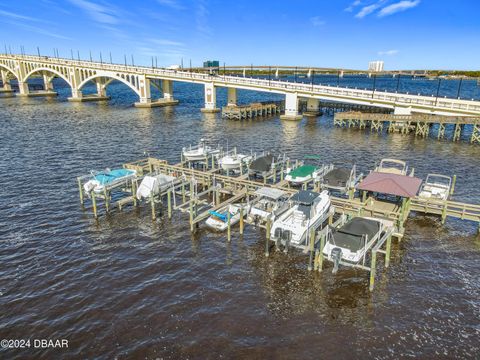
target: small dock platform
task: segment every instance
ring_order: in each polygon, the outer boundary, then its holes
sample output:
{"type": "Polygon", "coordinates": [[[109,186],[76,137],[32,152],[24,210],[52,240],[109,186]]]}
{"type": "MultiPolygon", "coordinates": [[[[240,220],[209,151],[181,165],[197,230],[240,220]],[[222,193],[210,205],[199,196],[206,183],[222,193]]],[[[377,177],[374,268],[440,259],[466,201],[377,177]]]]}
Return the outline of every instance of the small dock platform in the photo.
{"type": "Polygon", "coordinates": [[[247,105],[229,105],[222,108],[222,117],[229,119],[240,120],[246,119],[250,119],[261,116],[268,116],[277,114],[281,112],[282,106],[282,102],[260,102],[256,103],[252,103],[247,105]]]}

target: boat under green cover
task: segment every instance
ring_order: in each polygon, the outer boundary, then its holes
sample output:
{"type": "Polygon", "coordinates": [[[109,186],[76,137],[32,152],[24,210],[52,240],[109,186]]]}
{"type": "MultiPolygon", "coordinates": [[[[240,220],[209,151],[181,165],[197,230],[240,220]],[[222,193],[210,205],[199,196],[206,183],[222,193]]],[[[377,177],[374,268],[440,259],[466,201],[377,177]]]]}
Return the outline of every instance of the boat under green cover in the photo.
{"type": "Polygon", "coordinates": [[[313,174],[313,172],[317,170],[317,167],[310,165],[303,165],[295,169],[288,173],[288,175],[290,175],[292,179],[296,179],[298,177],[306,177],[313,174]]]}

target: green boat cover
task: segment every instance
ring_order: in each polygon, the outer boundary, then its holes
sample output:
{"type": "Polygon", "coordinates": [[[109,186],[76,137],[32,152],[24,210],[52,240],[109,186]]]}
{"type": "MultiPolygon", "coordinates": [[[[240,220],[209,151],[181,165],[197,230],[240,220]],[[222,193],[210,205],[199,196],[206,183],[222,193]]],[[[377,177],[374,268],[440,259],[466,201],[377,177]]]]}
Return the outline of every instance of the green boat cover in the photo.
{"type": "Polygon", "coordinates": [[[317,167],[310,165],[303,165],[291,171],[289,174],[292,178],[293,179],[297,178],[298,177],[306,177],[310,175],[316,170],[317,170],[317,167]]]}

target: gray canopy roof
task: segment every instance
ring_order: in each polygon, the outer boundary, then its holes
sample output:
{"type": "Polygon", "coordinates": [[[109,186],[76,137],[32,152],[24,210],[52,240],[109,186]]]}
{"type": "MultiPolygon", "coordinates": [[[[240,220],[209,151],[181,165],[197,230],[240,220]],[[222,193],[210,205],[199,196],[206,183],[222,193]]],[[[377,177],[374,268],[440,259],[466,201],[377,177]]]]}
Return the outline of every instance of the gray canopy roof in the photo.
{"type": "Polygon", "coordinates": [[[278,189],[265,187],[263,187],[255,191],[255,195],[260,196],[267,197],[271,199],[276,200],[286,194],[284,191],[278,189]]]}
{"type": "Polygon", "coordinates": [[[352,171],[344,168],[334,168],[334,169],[327,173],[323,178],[323,183],[327,185],[338,187],[345,187],[350,177],[351,172],[352,171]]]}
{"type": "Polygon", "coordinates": [[[250,165],[250,170],[260,172],[265,172],[270,171],[273,160],[273,156],[269,154],[264,156],[260,157],[253,161],[250,165]]]}
{"type": "Polygon", "coordinates": [[[314,201],[320,194],[316,192],[302,190],[295,194],[290,198],[290,200],[301,204],[307,205],[311,205],[314,201]]]}
{"type": "Polygon", "coordinates": [[[355,217],[338,229],[333,231],[333,244],[348,249],[353,252],[356,252],[365,246],[364,242],[363,235],[367,235],[369,241],[380,231],[380,223],[376,220],[359,217],[355,217]]]}

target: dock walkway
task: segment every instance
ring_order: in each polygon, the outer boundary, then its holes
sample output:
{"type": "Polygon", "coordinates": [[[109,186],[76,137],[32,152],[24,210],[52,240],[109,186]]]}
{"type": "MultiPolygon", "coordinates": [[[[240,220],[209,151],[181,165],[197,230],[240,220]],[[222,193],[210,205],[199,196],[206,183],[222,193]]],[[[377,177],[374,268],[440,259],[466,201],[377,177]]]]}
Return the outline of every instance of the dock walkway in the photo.
{"type": "Polygon", "coordinates": [[[446,137],[446,126],[453,127],[453,134],[452,141],[459,141],[465,126],[472,126],[472,132],[470,138],[470,143],[480,143],[480,117],[452,116],[443,116],[423,114],[401,115],[374,113],[355,112],[354,111],[336,113],[334,117],[334,126],[363,129],[368,128],[372,131],[382,132],[385,127],[389,133],[394,132],[399,132],[403,134],[407,134],[414,132],[415,136],[428,137],[433,126],[437,124],[437,131],[436,135],[437,139],[442,139],[446,137]]]}

